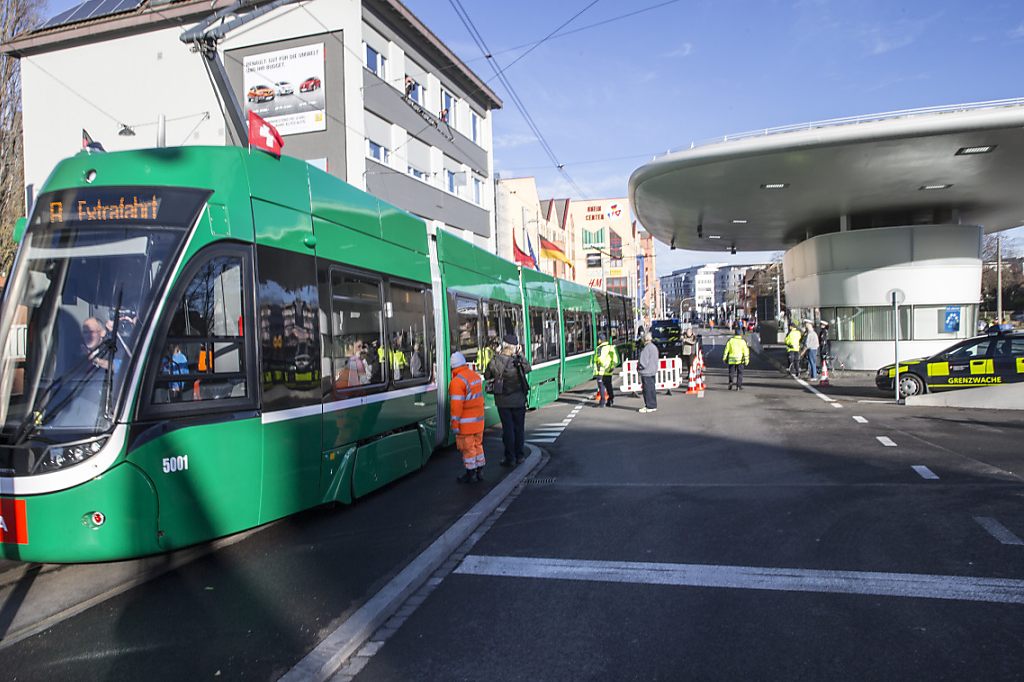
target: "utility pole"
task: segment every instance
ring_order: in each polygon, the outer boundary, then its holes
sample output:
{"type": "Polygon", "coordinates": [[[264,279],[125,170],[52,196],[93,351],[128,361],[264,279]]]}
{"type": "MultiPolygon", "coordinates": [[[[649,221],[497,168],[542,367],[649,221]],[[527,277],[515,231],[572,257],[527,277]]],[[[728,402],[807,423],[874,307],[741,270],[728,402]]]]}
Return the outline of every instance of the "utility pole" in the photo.
{"type": "Polygon", "coordinates": [[[996,323],[1000,325],[1003,321],[1002,288],[1002,270],[1001,247],[1001,235],[997,234],[996,249],[996,323]]]}

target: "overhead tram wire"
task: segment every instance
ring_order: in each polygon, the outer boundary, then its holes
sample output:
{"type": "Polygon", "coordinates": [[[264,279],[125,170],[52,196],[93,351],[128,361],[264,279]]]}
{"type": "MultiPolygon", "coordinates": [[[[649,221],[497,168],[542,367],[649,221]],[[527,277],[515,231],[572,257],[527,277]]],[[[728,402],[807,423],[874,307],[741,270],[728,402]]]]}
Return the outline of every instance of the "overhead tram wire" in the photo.
{"type": "Polygon", "coordinates": [[[481,52],[488,60],[497,77],[507,91],[512,101],[556,169],[577,193],[580,197],[587,199],[587,195],[570,176],[528,111],[525,105],[497,63],[479,32],[459,0],[449,0],[453,8],[481,52]]]}
{"type": "Polygon", "coordinates": [[[593,0],[571,17],[554,29],[543,38],[536,42],[511,62],[501,69],[498,74],[486,81],[487,83],[498,77],[533,51],[555,35],[573,21],[599,2],[599,0],[593,0]]]}

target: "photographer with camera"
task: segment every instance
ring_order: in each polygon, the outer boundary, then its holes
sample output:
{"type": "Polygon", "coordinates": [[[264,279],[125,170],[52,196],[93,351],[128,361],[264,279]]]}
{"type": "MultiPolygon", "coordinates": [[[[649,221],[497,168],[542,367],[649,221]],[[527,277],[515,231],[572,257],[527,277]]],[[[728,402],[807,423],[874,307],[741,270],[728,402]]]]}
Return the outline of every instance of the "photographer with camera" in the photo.
{"type": "Polygon", "coordinates": [[[522,349],[515,334],[507,334],[504,338],[499,354],[490,361],[485,370],[484,377],[487,383],[487,391],[493,394],[503,428],[504,457],[500,464],[506,467],[513,467],[524,459],[525,417],[529,387],[527,375],[531,370],[530,364],[522,357],[522,349]]]}

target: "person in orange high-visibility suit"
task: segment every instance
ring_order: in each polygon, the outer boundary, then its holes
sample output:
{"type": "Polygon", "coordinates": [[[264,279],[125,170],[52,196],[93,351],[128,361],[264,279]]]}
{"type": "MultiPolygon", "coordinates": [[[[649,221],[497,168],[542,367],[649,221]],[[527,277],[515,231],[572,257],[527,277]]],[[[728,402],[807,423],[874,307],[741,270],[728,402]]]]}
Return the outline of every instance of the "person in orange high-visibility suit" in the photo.
{"type": "Polygon", "coordinates": [[[462,457],[466,471],[455,480],[461,483],[484,480],[482,475],[485,462],[483,446],[484,414],[484,400],[483,379],[467,363],[462,353],[456,352],[451,355],[452,379],[449,386],[451,429],[456,436],[456,445],[462,457]]]}

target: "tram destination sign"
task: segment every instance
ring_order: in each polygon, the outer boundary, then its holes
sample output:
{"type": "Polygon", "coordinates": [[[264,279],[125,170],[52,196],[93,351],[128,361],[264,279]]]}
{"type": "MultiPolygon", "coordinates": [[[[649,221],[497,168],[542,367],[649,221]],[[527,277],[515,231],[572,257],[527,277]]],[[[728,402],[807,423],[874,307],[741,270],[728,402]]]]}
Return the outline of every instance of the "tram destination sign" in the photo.
{"type": "Polygon", "coordinates": [[[64,224],[121,223],[187,226],[191,224],[204,204],[211,192],[194,189],[158,187],[97,187],[93,188],[77,188],[43,194],[39,197],[31,225],[41,227],[64,224]]]}

